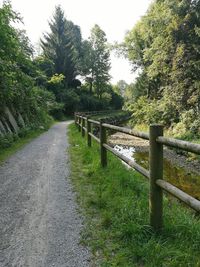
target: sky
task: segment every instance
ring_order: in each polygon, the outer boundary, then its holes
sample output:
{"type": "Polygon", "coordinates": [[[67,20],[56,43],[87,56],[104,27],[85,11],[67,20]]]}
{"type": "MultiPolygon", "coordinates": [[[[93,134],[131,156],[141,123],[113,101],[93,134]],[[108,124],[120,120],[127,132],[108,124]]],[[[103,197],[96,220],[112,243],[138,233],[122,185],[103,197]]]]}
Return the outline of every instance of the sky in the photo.
{"type": "MultiPolygon", "coordinates": [[[[19,12],[21,14],[27,34],[33,45],[37,46],[41,37],[44,32],[49,31],[48,22],[51,18],[54,11],[55,6],[60,4],[64,11],[67,19],[80,26],[83,38],[87,39],[90,34],[91,28],[97,23],[106,34],[109,43],[118,42],[122,42],[127,31],[132,29],[136,23],[145,13],[152,0],[77,0],[10,0],[15,11],[19,12]]],[[[124,80],[129,83],[133,81],[137,74],[131,72],[131,67],[127,59],[119,58],[112,52],[111,59],[112,67],[110,73],[112,77],[111,83],[116,83],[120,80],[124,80]]],[[[4,0],[0,0],[1,4],[4,0]]]]}

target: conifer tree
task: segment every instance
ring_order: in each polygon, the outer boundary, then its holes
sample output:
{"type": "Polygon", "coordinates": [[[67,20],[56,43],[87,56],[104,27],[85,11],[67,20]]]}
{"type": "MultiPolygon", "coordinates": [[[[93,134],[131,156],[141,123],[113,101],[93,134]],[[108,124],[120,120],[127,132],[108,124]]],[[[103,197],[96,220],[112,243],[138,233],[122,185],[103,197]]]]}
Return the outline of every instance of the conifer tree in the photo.
{"type": "Polygon", "coordinates": [[[49,23],[50,28],[50,32],[45,34],[43,40],[41,40],[42,47],[43,51],[45,57],[53,63],[54,67],[54,74],[63,74],[65,77],[65,82],[67,86],[71,85],[77,74],[79,56],[81,47],[81,37],[80,28],[72,22],[66,19],[63,11],[60,6],[56,6],[53,18],[49,23]]]}

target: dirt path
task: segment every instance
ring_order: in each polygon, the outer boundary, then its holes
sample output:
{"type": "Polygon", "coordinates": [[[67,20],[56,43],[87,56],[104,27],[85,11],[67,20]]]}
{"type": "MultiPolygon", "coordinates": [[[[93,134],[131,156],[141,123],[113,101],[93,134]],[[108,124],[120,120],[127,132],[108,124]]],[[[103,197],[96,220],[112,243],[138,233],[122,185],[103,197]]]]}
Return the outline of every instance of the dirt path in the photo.
{"type": "Polygon", "coordinates": [[[0,266],[15,267],[48,267],[83,267],[90,266],[89,260],[90,254],[87,249],[80,245],[80,233],[82,226],[82,219],[78,213],[75,198],[69,178],[69,161],[66,152],[68,145],[66,135],[66,127],[69,123],[63,122],[55,125],[47,132],[27,145],[20,151],[10,158],[4,165],[0,167],[0,266]]]}

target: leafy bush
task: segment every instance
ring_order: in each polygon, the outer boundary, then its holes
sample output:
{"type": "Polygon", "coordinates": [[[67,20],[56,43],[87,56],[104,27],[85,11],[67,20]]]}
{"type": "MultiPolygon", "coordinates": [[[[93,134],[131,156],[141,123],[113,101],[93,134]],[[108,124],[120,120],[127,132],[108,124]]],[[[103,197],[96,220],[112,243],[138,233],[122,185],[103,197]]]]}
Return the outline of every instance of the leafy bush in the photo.
{"type": "Polygon", "coordinates": [[[91,95],[87,93],[82,93],[80,96],[79,110],[83,111],[87,111],[98,110],[104,109],[104,105],[103,101],[102,101],[98,98],[93,95],[91,95]]]}
{"type": "MultiPolygon", "coordinates": [[[[132,64],[133,68],[138,71],[138,76],[128,92],[128,96],[132,103],[135,101],[141,103],[140,96],[145,95],[149,100],[148,107],[139,106],[142,110],[138,112],[140,116],[139,121],[143,118],[146,123],[158,121],[158,114],[160,117],[159,122],[163,123],[165,126],[173,128],[176,133],[179,128],[181,133],[186,132],[198,136],[200,125],[199,117],[200,113],[200,78],[199,73],[200,51],[199,33],[200,17],[199,1],[190,1],[169,0],[165,1],[153,1],[146,13],[134,27],[131,31],[128,32],[122,45],[124,52],[132,64]],[[150,109],[155,106],[155,113],[150,109]]],[[[138,120],[136,116],[137,112],[132,106],[134,120],[138,120]]]]}
{"type": "Polygon", "coordinates": [[[128,110],[132,112],[132,121],[134,125],[136,124],[147,123],[147,124],[160,122],[162,119],[162,113],[158,108],[157,102],[156,101],[147,99],[147,97],[143,96],[139,98],[137,102],[128,106],[128,110]]]}

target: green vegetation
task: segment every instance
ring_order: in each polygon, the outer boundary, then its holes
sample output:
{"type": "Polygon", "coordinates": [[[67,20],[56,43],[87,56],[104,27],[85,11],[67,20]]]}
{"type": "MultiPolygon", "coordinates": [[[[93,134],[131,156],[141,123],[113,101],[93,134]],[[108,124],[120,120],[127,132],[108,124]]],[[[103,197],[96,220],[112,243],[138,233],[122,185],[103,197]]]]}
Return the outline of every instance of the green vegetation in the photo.
{"type": "Polygon", "coordinates": [[[86,147],[86,140],[81,137],[75,125],[71,125],[69,131],[71,163],[71,176],[75,189],[78,193],[77,196],[86,217],[86,222],[87,226],[83,233],[83,242],[91,248],[97,266],[146,266],[150,267],[161,266],[200,266],[200,258],[199,254],[200,244],[200,228],[199,217],[189,210],[183,207],[173,199],[169,198],[164,198],[164,227],[163,232],[159,235],[154,233],[149,226],[148,209],[148,184],[145,179],[134,171],[127,169],[117,158],[112,155],[108,154],[108,167],[104,169],[101,168],[99,162],[100,158],[98,145],[92,140],[92,148],[86,147]]]}
{"type": "Polygon", "coordinates": [[[106,35],[102,29],[97,25],[93,27],[89,40],[82,40],[80,27],[65,18],[65,14],[60,6],[56,7],[53,17],[49,24],[50,28],[49,33],[45,33],[41,41],[42,53],[37,56],[27,36],[25,31],[20,30],[16,27],[22,22],[20,15],[13,10],[10,1],[4,0],[0,10],[0,108],[0,148],[1,150],[9,147],[19,139],[39,128],[47,128],[52,121],[52,117],[56,119],[63,120],[67,116],[71,116],[75,110],[79,111],[84,110],[121,109],[123,104],[123,100],[121,96],[113,91],[112,85],[109,83],[110,77],[109,73],[110,65],[110,53],[107,42],[106,35]],[[76,77],[81,77],[83,84],[76,77]]]}
{"type": "Polygon", "coordinates": [[[50,32],[45,34],[41,41],[42,45],[42,53],[34,59],[35,64],[39,70],[37,82],[41,85],[47,87],[47,89],[55,94],[56,100],[60,105],[58,109],[54,112],[54,116],[59,117],[62,113],[67,114],[71,114],[75,111],[82,111],[108,109],[117,109],[121,108],[123,104],[123,100],[121,96],[113,91],[113,86],[109,83],[110,79],[109,71],[110,69],[110,53],[105,32],[97,25],[94,26],[91,31],[91,36],[86,40],[82,40],[80,27],[76,25],[71,21],[67,20],[61,7],[57,5],[52,19],[49,24],[50,28],[50,32]],[[78,75],[84,82],[82,83],[77,79],[78,75]]]}
{"type": "Polygon", "coordinates": [[[200,119],[199,121],[200,91],[200,80],[199,71],[200,49],[200,1],[196,0],[192,1],[184,0],[154,0],[147,12],[127,35],[122,46],[124,52],[126,56],[132,64],[134,70],[138,69],[139,75],[134,83],[128,86],[125,94],[126,100],[125,107],[133,113],[133,124],[159,122],[170,128],[173,135],[184,137],[190,136],[199,137],[200,119]]]}
{"type": "Polygon", "coordinates": [[[5,1],[0,11],[0,63],[0,151],[0,160],[4,159],[22,145],[36,135],[43,129],[47,129],[52,122],[52,118],[48,115],[56,106],[55,98],[53,94],[42,87],[37,85],[35,81],[37,74],[37,70],[32,62],[33,50],[24,31],[18,30],[12,25],[22,22],[19,15],[13,11],[9,1],[5,1]],[[6,113],[6,109],[11,113],[7,113],[6,113]],[[9,114],[13,117],[9,118],[9,114]]]}
{"type": "Polygon", "coordinates": [[[3,113],[5,107],[13,108],[25,118],[26,117],[29,124],[35,123],[36,118],[38,123],[46,123],[49,119],[47,114],[51,108],[52,110],[54,103],[54,95],[43,88],[37,86],[34,81],[36,77],[36,70],[32,61],[33,50],[24,32],[14,28],[14,24],[21,21],[19,15],[13,11],[9,2],[5,2],[0,10],[0,63],[0,117],[3,113]]]}

